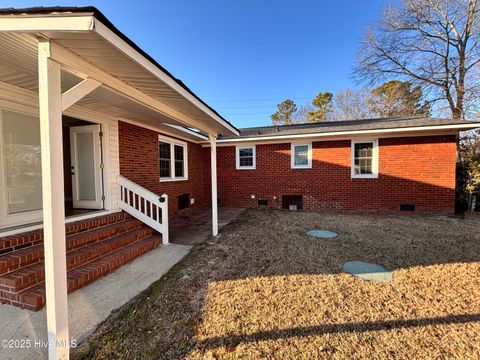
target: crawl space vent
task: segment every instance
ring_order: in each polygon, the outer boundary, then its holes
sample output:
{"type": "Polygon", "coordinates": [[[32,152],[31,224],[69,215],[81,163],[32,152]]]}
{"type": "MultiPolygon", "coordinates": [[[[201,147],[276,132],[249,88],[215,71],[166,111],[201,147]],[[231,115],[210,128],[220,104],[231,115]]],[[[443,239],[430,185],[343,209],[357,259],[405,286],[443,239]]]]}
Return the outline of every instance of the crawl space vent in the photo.
{"type": "Polygon", "coordinates": [[[182,210],[188,208],[189,206],[189,194],[187,193],[188,194],[183,194],[178,196],[178,210],[182,210]]]}
{"type": "Polygon", "coordinates": [[[264,206],[268,205],[268,200],[266,199],[258,199],[258,205],[260,206],[264,206]]]}
{"type": "Polygon", "coordinates": [[[413,204],[401,204],[400,206],[400,210],[403,211],[415,211],[415,205],[413,204]]]}

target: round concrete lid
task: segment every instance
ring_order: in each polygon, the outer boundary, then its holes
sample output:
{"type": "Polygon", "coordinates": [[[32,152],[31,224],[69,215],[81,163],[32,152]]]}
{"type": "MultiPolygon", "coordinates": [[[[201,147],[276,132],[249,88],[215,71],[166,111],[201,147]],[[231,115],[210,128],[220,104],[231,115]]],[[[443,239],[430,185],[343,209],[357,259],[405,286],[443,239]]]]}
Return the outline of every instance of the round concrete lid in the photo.
{"type": "Polygon", "coordinates": [[[333,238],[337,236],[337,233],[331,231],[325,230],[311,230],[307,232],[307,234],[313,237],[324,238],[333,238]]]}

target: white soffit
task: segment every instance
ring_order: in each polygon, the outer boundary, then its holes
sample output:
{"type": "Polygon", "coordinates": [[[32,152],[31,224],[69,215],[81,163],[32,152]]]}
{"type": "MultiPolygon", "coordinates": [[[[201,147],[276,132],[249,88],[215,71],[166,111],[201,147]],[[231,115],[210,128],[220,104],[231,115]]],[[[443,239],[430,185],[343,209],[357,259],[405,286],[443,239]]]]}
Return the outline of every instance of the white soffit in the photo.
{"type": "MultiPolygon", "coordinates": [[[[214,132],[223,134],[238,135],[238,131],[191,94],[167,74],[126,42],[106,26],[94,17],[92,13],[63,13],[50,14],[0,15],[0,33],[14,35],[21,33],[37,33],[54,41],[93,64],[100,69],[118,78],[148,95],[194,119],[214,132]]],[[[36,42],[34,52],[29,52],[36,62],[36,42]]],[[[25,79],[32,77],[28,75],[25,79]]],[[[2,69],[0,64],[0,74],[2,69]]]]}

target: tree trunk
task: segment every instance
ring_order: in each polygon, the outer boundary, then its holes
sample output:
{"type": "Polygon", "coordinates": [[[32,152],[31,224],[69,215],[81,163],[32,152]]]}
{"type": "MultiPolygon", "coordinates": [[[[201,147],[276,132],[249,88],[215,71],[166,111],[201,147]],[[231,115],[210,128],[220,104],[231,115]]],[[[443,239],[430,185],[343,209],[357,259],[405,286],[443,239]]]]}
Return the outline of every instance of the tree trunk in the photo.
{"type": "Polygon", "coordinates": [[[462,111],[457,107],[453,107],[452,109],[451,107],[452,114],[452,118],[455,119],[462,119],[462,111]]]}

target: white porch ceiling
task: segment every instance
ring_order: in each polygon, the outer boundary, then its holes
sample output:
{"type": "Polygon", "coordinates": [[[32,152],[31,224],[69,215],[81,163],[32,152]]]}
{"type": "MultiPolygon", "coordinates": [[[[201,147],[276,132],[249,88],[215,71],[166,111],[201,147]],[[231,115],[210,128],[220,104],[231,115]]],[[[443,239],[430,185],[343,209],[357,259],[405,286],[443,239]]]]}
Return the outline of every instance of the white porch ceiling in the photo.
{"type": "MultiPolygon", "coordinates": [[[[95,33],[89,32],[44,32],[40,35],[45,36],[108,73],[168,106],[173,108],[198,122],[204,127],[218,133],[231,133],[231,131],[190,102],[164,82],[142,67],[95,33]]],[[[0,81],[38,93],[37,50],[37,34],[13,32],[0,32],[0,51],[2,60],[0,64],[0,81]]],[[[165,115],[117,92],[113,89],[101,86],[79,101],[76,105],[110,116],[131,120],[161,129],[167,129],[172,133],[172,128],[166,124],[186,126],[185,122],[165,115]]],[[[62,90],[65,91],[82,81],[82,78],[66,71],[62,71],[62,90]]],[[[187,135],[193,140],[199,141],[194,135],[187,135]]],[[[178,130],[174,131],[185,137],[185,133],[178,130]]],[[[194,127],[194,123],[189,126],[194,127]]]]}

